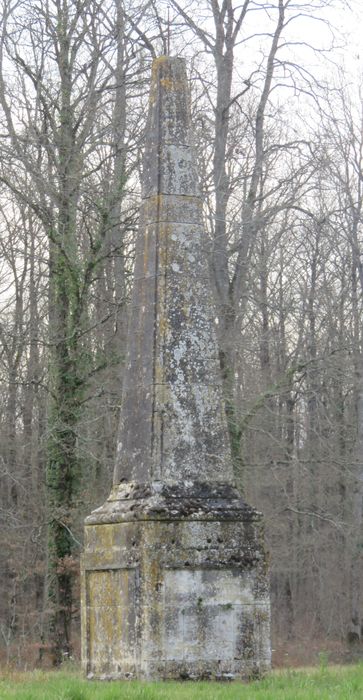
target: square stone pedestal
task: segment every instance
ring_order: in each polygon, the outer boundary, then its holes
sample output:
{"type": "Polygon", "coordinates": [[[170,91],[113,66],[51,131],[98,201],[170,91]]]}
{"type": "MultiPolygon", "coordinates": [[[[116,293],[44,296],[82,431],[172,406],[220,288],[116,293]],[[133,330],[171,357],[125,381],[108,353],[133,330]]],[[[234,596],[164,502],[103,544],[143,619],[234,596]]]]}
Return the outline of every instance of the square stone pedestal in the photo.
{"type": "Polygon", "coordinates": [[[142,679],[244,679],[259,676],[268,670],[270,666],[269,599],[261,520],[259,514],[239,502],[220,499],[216,508],[216,500],[206,499],[202,503],[188,499],[162,499],[162,506],[151,499],[131,501],[114,501],[88,518],[82,569],[82,585],[83,665],[88,678],[113,679],[137,678],[142,679]],[[134,521],[126,519],[134,514],[134,521]]]}

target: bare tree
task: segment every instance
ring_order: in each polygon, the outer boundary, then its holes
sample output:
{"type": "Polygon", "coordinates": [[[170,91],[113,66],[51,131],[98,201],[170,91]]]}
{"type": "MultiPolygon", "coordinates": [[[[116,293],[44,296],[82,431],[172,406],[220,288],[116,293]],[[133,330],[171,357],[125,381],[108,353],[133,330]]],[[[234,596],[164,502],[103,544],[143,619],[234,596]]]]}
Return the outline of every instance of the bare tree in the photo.
{"type": "Polygon", "coordinates": [[[130,225],[123,221],[122,204],[127,177],[125,100],[127,75],[131,61],[134,69],[137,64],[130,51],[127,56],[122,4],[109,3],[107,15],[94,0],[41,3],[35,6],[25,0],[19,3],[6,3],[2,21],[0,80],[3,131],[1,181],[20,202],[26,205],[41,224],[49,245],[49,299],[50,363],[49,392],[51,403],[48,416],[47,459],[47,478],[49,533],[49,593],[54,605],[51,630],[55,663],[59,663],[64,655],[71,653],[71,623],[73,612],[73,582],[76,565],[73,554],[79,546],[76,531],[78,520],[79,490],[82,474],[78,427],[81,419],[88,380],[108,362],[104,356],[94,363],[87,340],[90,323],[88,312],[89,294],[98,276],[111,265],[117,278],[117,293],[111,310],[118,339],[124,335],[123,307],[126,299],[123,231],[130,225]],[[106,191],[99,177],[108,161],[110,185],[106,191]],[[11,65],[12,79],[7,79],[11,65]]]}
{"type": "Polygon", "coordinates": [[[350,281],[352,312],[352,352],[354,372],[355,440],[351,468],[354,476],[351,500],[351,507],[353,515],[351,537],[350,594],[351,618],[347,634],[351,641],[361,640],[363,632],[363,604],[360,584],[363,570],[362,545],[363,503],[363,352],[362,345],[363,259],[362,219],[363,211],[362,183],[363,179],[363,141],[362,137],[363,117],[363,102],[360,88],[357,95],[349,95],[340,76],[337,88],[326,93],[326,99],[321,108],[322,129],[325,149],[322,158],[322,165],[326,179],[336,201],[337,210],[334,224],[339,227],[339,235],[350,248],[350,281]]]}

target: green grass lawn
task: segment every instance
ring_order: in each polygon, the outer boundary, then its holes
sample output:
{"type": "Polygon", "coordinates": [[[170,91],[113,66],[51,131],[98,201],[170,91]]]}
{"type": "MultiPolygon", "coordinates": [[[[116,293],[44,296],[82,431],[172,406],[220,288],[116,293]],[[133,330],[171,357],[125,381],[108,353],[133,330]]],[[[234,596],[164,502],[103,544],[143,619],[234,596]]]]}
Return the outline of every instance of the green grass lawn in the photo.
{"type": "Polygon", "coordinates": [[[101,682],[87,681],[75,672],[67,673],[63,671],[46,673],[38,671],[26,673],[0,672],[0,700],[182,700],[349,700],[350,698],[363,699],[363,664],[351,666],[336,666],[278,672],[274,672],[266,679],[248,684],[235,683],[183,682],[146,683],[132,682],[101,682]]]}

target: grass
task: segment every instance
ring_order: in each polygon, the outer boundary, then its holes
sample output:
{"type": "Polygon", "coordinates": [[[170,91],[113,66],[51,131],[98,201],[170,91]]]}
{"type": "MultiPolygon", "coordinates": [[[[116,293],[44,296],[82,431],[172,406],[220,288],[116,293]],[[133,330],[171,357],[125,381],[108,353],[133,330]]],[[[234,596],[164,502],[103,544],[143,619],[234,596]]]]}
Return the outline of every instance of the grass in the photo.
{"type": "Polygon", "coordinates": [[[363,698],[363,664],[352,666],[330,666],[321,665],[320,668],[274,672],[266,679],[248,684],[237,683],[187,682],[142,683],[138,682],[104,682],[86,681],[79,673],[62,671],[49,673],[38,671],[25,673],[9,672],[0,673],[0,700],[191,700],[346,700],[363,698]]]}

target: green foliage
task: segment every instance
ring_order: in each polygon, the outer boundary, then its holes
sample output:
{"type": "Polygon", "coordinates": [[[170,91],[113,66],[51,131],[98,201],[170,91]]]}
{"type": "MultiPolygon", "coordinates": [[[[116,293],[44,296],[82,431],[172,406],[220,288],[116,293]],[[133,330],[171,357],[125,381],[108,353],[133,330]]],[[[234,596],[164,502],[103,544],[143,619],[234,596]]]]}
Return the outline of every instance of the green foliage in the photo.
{"type": "Polygon", "coordinates": [[[44,673],[38,672],[0,677],[0,700],[190,700],[346,700],[363,698],[363,663],[362,665],[339,667],[329,667],[301,670],[292,670],[272,673],[268,678],[248,684],[237,683],[185,682],[142,683],[138,682],[90,682],[83,679],[77,674],[67,674],[63,672],[44,673]]]}

